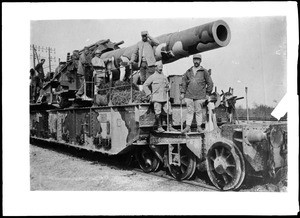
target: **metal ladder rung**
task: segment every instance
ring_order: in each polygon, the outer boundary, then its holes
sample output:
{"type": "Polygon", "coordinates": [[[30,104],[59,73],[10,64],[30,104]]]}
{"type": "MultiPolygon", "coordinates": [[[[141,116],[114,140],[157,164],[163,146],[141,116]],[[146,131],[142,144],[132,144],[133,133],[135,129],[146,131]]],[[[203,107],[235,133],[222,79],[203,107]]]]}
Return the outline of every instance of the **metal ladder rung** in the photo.
{"type": "Polygon", "coordinates": [[[180,166],[181,162],[180,164],[180,144],[175,145],[177,146],[177,152],[171,152],[175,149],[174,145],[169,145],[169,164],[172,164],[176,166],[180,166]]]}

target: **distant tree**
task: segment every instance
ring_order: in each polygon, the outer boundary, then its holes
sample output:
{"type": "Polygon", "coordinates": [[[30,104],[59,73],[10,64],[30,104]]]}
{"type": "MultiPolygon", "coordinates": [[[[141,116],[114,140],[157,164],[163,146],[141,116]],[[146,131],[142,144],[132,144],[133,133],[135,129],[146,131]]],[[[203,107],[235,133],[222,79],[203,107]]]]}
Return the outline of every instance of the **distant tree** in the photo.
{"type": "Polygon", "coordinates": [[[240,117],[246,117],[247,116],[247,112],[245,108],[243,108],[240,104],[236,109],[237,115],[240,117]]]}
{"type": "Polygon", "coordinates": [[[274,109],[274,107],[271,107],[266,105],[254,103],[254,107],[252,110],[251,108],[252,112],[252,113],[254,117],[260,119],[267,120],[272,118],[271,114],[274,109]]]}

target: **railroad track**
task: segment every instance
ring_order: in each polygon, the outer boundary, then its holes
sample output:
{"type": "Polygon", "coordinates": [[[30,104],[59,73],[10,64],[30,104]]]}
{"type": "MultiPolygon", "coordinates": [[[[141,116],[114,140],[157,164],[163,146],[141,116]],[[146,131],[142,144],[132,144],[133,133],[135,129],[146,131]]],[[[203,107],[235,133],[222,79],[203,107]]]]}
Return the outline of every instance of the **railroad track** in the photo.
{"type": "MultiPolygon", "coordinates": [[[[74,147],[64,143],[60,143],[54,142],[50,140],[45,139],[40,139],[31,137],[30,143],[33,145],[58,152],[78,158],[83,160],[92,161],[96,163],[103,164],[109,167],[113,168],[117,170],[129,170],[135,173],[141,174],[149,176],[159,177],[164,179],[172,181],[176,181],[171,175],[169,175],[168,170],[164,168],[158,171],[154,172],[146,173],[138,167],[138,163],[134,160],[131,166],[124,166],[120,161],[119,157],[106,155],[92,150],[83,149],[78,146],[74,147]]],[[[208,191],[221,191],[215,187],[209,184],[210,182],[208,177],[205,172],[200,173],[197,170],[195,175],[189,180],[177,181],[179,183],[186,184],[193,186],[197,186],[208,191]]],[[[259,186],[264,187],[265,183],[260,181],[261,179],[250,176],[247,180],[237,191],[246,191],[251,190],[252,187],[259,186]]]]}
{"type": "MultiPolygon", "coordinates": [[[[40,147],[73,156],[84,159],[90,161],[95,161],[110,167],[121,170],[130,170],[136,173],[149,176],[153,176],[166,179],[172,181],[176,181],[173,177],[167,173],[167,169],[162,169],[158,171],[154,172],[147,173],[140,169],[135,161],[132,164],[132,166],[124,166],[116,157],[112,158],[109,156],[96,152],[92,152],[88,150],[77,147],[73,147],[67,144],[53,142],[49,140],[45,140],[36,138],[31,138],[30,142],[32,145],[40,147]]],[[[187,180],[177,181],[178,183],[189,184],[187,185],[195,186],[206,189],[209,191],[220,191],[215,187],[208,184],[203,180],[196,176],[191,180],[187,180]]]]}
{"type": "MultiPolygon", "coordinates": [[[[199,181],[200,179],[195,180],[197,181],[193,180],[186,180],[178,181],[178,183],[182,183],[191,185],[196,186],[203,188],[210,189],[208,190],[215,191],[220,191],[215,187],[207,184],[203,181],[199,181]]],[[[171,176],[167,175],[165,171],[154,172],[146,173],[141,170],[142,169],[134,168],[133,171],[142,174],[149,175],[153,176],[160,177],[164,178],[168,180],[177,181],[171,176]]]]}

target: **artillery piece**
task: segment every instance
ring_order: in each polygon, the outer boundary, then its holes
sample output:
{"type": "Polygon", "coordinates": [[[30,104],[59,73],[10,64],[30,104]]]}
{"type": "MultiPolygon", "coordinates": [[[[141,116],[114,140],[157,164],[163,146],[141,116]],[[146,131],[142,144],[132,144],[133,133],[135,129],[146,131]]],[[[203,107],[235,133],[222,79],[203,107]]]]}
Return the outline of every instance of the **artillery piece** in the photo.
{"type": "MultiPolygon", "coordinates": [[[[160,44],[154,47],[155,58],[158,61],[162,60],[164,64],[170,63],[197,53],[215,49],[227,46],[231,38],[230,30],[227,24],[221,20],[212,22],[178,32],[166,34],[156,37],[160,44]]],[[[60,70],[42,89],[39,103],[46,103],[49,105],[59,105],[60,108],[70,106],[70,102],[69,99],[74,99],[75,93],[79,88],[79,82],[77,77],[76,77],[77,65],[75,60],[69,59],[65,65],[60,70]]],[[[111,81],[119,80],[120,76],[120,67],[126,66],[126,74],[130,76],[134,70],[138,70],[137,64],[133,64],[131,70],[127,63],[130,59],[137,44],[123,48],[118,47],[124,42],[113,43],[109,40],[101,40],[89,46],[88,45],[89,56],[93,56],[96,49],[98,49],[102,51],[100,58],[104,60],[111,76],[111,81]]],[[[94,98],[92,74],[93,69],[90,65],[86,70],[86,93],[89,98],[94,98]]],[[[84,50],[80,49],[79,54],[84,50]]]]}
{"type": "MultiPolygon", "coordinates": [[[[287,122],[242,123],[238,122],[235,112],[235,102],[243,97],[233,96],[233,89],[229,88],[228,92],[220,94],[216,90],[208,99],[206,103],[206,121],[204,134],[193,131],[188,134],[173,132],[156,133],[153,129],[155,122],[153,105],[148,103],[138,103],[131,101],[127,104],[121,105],[91,106],[59,108],[43,107],[36,105],[30,105],[30,138],[34,140],[52,142],[111,155],[116,155],[129,160],[134,157],[142,170],[146,172],[152,172],[158,170],[160,166],[164,166],[171,175],[178,180],[192,179],[196,171],[206,171],[212,184],[220,190],[238,190],[249,175],[253,175],[272,180],[284,179],[287,165],[287,122]]],[[[230,40],[230,29],[224,21],[216,21],[179,32],[167,34],[157,37],[160,44],[154,48],[156,60],[161,60],[166,64],[190,55],[226,46],[230,40]]],[[[71,59],[66,64],[43,89],[44,101],[48,106],[58,102],[61,106],[67,106],[78,88],[75,62],[71,59]]],[[[109,66],[108,70],[112,72],[108,91],[111,91],[113,78],[118,78],[120,66],[130,58],[136,45],[125,48],[118,48],[119,43],[113,43],[108,40],[102,40],[88,47],[91,55],[99,47],[104,53],[100,56],[109,66]]],[[[176,103],[172,103],[173,126],[178,129],[184,124],[187,109],[176,103]]],[[[88,88],[92,81],[88,80],[86,93],[93,97],[92,87],[88,88]]],[[[196,123],[194,118],[191,128],[195,129],[196,123]]],[[[163,121],[163,127],[167,123],[163,121]]]]}

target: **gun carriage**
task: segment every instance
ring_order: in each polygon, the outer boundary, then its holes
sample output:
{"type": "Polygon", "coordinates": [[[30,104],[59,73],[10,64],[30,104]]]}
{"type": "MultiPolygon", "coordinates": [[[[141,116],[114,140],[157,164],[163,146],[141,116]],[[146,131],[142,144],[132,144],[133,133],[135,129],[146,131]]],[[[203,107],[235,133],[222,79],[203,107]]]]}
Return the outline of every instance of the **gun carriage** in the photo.
{"type": "MultiPolygon", "coordinates": [[[[239,121],[235,109],[235,103],[242,98],[233,95],[233,89],[229,88],[226,93],[219,94],[216,88],[205,104],[205,117],[206,121],[204,133],[192,132],[188,134],[167,131],[163,133],[158,133],[152,130],[155,123],[153,105],[134,97],[134,92],[139,90],[130,81],[134,69],[138,69],[136,65],[130,66],[125,64],[132,54],[134,47],[118,48],[124,42],[114,43],[109,40],[101,40],[96,43],[88,46],[90,55],[94,53],[96,49],[102,49],[101,57],[105,62],[109,71],[108,86],[102,93],[106,93],[106,104],[102,105],[96,103],[102,92],[95,93],[93,89],[93,81],[91,76],[86,78],[86,93],[94,101],[86,101],[75,102],[75,93],[79,87],[76,75],[76,67],[70,58],[55,76],[43,87],[39,103],[30,104],[30,138],[58,143],[111,155],[118,155],[122,157],[135,158],[142,170],[146,172],[152,172],[164,167],[177,180],[192,179],[196,171],[206,171],[212,184],[220,190],[237,190],[249,175],[258,176],[276,181],[285,179],[287,163],[287,127],[286,122],[274,122],[252,123],[239,121]],[[114,104],[112,90],[118,90],[117,82],[120,76],[120,69],[123,65],[128,76],[129,81],[126,85],[130,94],[127,102],[123,104],[114,104]]],[[[231,33],[228,25],[223,21],[219,20],[179,32],[167,34],[157,37],[160,43],[154,50],[156,59],[166,64],[190,55],[226,46],[230,41],[231,33]]],[[[170,92],[173,114],[173,125],[179,129],[184,125],[187,110],[176,97],[176,91],[180,85],[175,78],[170,92]]],[[[196,128],[195,117],[192,124],[192,129],[196,128]]],[[[165,115],[163,126],[168,122],[165,115]]],[[[88,67],[90,76],[93,69],[88,67]]]]}

